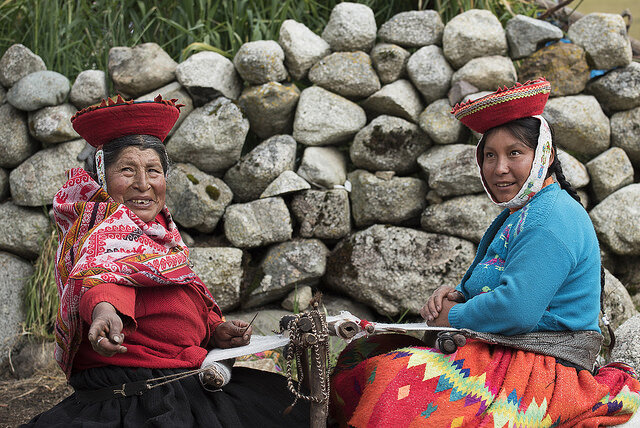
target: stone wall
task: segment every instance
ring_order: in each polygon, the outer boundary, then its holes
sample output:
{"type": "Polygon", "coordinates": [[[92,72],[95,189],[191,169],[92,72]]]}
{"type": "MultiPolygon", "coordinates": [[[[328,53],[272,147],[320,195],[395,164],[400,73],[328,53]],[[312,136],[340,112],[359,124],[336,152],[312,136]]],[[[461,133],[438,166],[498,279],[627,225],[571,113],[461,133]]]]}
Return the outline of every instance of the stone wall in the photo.
{"type": "Polygon", "coordinates": [[[167,203],[191,248],[194,266],[225,311],[241,310],[252,315],[255,307],[279,305],[291,291],[309,286],[322,290],[335,311],[355,301],[363,317],[414,315],[437,285],[456,285],[473,258],[476,244],[499,210],[484,195],[474,157],[475,136],[450,115],[453,104],[542,75],[552,82],[552,94],[543,116],[554,126],[566,177],[574,184],[591,216],[602,245],[615,326],[637,313],[630,296],[640,291],[640,183],[634,169],[640,167],[640,64],[632,61],[630,45],[621,16],[591,13],[573,24],[566,35],[552,24],[523,16],[514,17],[504,27],[488,10],[469,10],[445,24],[435,11],[404,12],[377,27],[372,9],[356,3],[337,4],[321,36],[313,33],[302,23],[289,20],[282,24],[279,39],[245,43],[232,60],[213,52],[199,52],[178,64],[154,43],[110,49],[108,74],[94,69],[81,72],[74,81],[47,69],[42,60],[23,45],[13,45],[0,58],[0,258],[7,267],[0,279],[3,312],[11,313],[0,326],[4,357],[19,329],[20,314],[14,294],[20,289],[50,224],[45,213],[68,168],[82,166],[91,151],[69,125],[73,113],[106,97],[109,78],[118,94],[143,101],[160,94],[186,105],[165,146],[175,163],[168,174],[167,203]]]}

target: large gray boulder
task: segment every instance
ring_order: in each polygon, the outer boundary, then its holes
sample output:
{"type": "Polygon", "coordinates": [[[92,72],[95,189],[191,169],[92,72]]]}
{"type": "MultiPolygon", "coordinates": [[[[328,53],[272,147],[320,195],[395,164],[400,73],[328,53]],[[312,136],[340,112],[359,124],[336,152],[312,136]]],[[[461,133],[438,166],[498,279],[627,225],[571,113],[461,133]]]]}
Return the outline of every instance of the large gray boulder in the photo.
{"type": "Polygon", "coordinates": [[[27,115],[16,109],[10,104],[0,105],[0,167],[7,168],[14,168],[38,150],[39,145],[37,141],[31,138],[28,131],[27,115]]]}
{"type": "Polygon", "coordinates": [[[626,28],[626,24],[621,15],[604,13],[591,13],[578,20],[569,27],[568,36],[573,42],[583,47],[591,64],[597,69],[610,69],[619,66],[626,66],[632,62],[632,51],[626,28]]]}
{"type": "Polygon", "coordinates": [[[640,255],[640,224],[637,220],[640,216],[640,184],[635,183],[622,188],[610,195],[592,209],[589,213],[600,241],[605,243],[610,250],[619,255],[640,255]]]}
{"type": "Polygon", "coordinates": [[[505,32],[496,16],[487,10],[471,9],[454,17],[445,25],[443,36],[443,48],[445,57],[454,68],[460,68],[470,60],[478,57],[499,55],[504,57],[507,53],[507,42],[505,32]]]}
{"type": "Polygon", "coordinates": [[[336,5],[332,10],[329,20],[322,34],[322,38],[328,42],[333,51],[359,51],[369,52],[373,46],[376,38],[377,28],[373,11],[366,5],[348,2],[343,2],[336,5]]]}
{"type": "Polygon", "coordinates": [[[409,80],[401,79],[384,86],[361,103],[362,107],[366,110],[374,114],[378,114],[396,116],[416,123],[419,115],[424,108],[424,106],[419,93],[409,80]]]}
{"type": "Polygon", "coordinates": [[[296,147],[296,142],[290,135],[276,135],[261,143],[246,155],[235,165],[228,170],[224,176],[224,180],[233,192],[235,202],[244,202],[259,198],[261,194],[273,180],[286,170],[293,170],[295,165],[296,147]]]}
{"type": "Polygon", "coordinates": [[[292,235],[292,227],[290,213],[283,199],[279,197],[261,199],[242,204],[233,204],[227,207],[224,217],[224,232],[226,237],[233,246],[241,248],[252,248],[290,240],[292,235]]]}
{"type": "Polygon", "coordinates": [[[632,62],[628,66],[616,69],[595,80],[587,85],[588,91],[595,96],[606,111],[618,111],[631,109],[640,106],[640,64],[636,62],[632,62]]]}
{"type": "Polygon", "coordinates": [[[0,59],[0,84],[8,89],[27,75],[38,71],[42,71],[46,70],[46,66],[44,62],[39,56],[35,54],[28,48],[21,44],[14,44],[6,50],[0,59]]]}
{"type": "Polygon", "coordinates": [[[451,106],[447,98],[443,98],[435,101],[427,106],[425,110],[420,114],[418,123],[421,129],[426,132],[431,139],[436,144],[452,144],[464,142],[468,135],[468,128],[465,126],[451,114],[451,106]]]}
{"type": "Polygon", "coordinates": [[[561,164],[563,172],[568,182],[576,189],[582,188],[588,185],[590,181],[590,177],[585,165],[568,153],[560,149],[555,152],[561,164]]]}
{"type": "Polygon", "coordinates": [[[108,90],[106,74],[103,70],[83,70],[76,78],[71,88],[69,95],[69,100],[77,109],[82,109],[91,105],[99,103],[103,99],[108,98],[108,90]]]}
{"type": "Polygon", "coordinates": [[[481,192],[483,188],[475,157],[475,146],[463,144],[453,144],[445,146],[434,146],[417,158],[417,162],[427,176],[429,188],[441,197],[457,196],[481,192]]]}
{"type": "Polygon", "coordinates": [[[631,163],[624,150],[618,147],[613,147],[602,153],[587,163],[586,166],[591,178],[592,186],[593,191],[597,200],[600,201],[619,189],[633,183],[634,171],[631,163]]]}
{"type": "Polygon", "coordinates": [[[10,189],[9,184],[9,174],[5,169],[1,168],[0,169],[0,202],[4,201],[9,195],[10,194],[9,189],[10,189]]]}
{"type": "Polygon", "coordinates": [[[204,233],[209,233],[213,232],[224,213],[227,206],[231,203],[233,196],[230,188],[220,179],[205,173],[190,164],[177,163],[168,171],[167,180],[166,203],[175,221],[183,227],[192,228],[204,233]]]}
{"type": "Polygon", "coordinates": [[[328,190],[308,190],[294,196],[291,205],[291,209],[299,226],[299,235],[308,238],[315,237],[315,238],[332,240],[341,238],[347,235],[351,232],[351,223],[349,199],[347,190],[342,189],[332,189],[328,190]]]}
{"type": "Polygon", "coordinates": [[[400,174],[407,174],[413,172],[417,169],[416,159],[432,145],[428,137],[418,126],[403,119],[397,117],[382,115],[373,120],[356,135],[350,149],[350,156],[353,163],[356,167],[374,171],[394,171],[400,174]]]}
{"type": "Polygon", "coordinates": [[[33,268],[30,263],[14,255],[0,251],[0,360],[5,360],[10,354],[13,347],[22,336],[23,328],[22,324],[25,319],[23,296],[25,286],[28,279],[33,273],[33,268]]]}
{"type": "Polygon", "coordinates": [[[232,62],[225,57],[215,52],[203,51],[193,55],[176,67],[175,74],[178,81],[191,95],[196,106],[200,106],[208,102],[221,95],[231,99],[237,99],[241,93],[242,89],[242,82],[239,77],[232,62]]]}
{"type": "Polygon", "coordinates": [[[306,25],[287,18],[282,24],[280,28],[278,42],[285,54],[285,64],[293,79],[299,80],[305,77],[313,64],[331,52],[329,44],[323,39],[312,31],[306,25]]]}
{"type": "Polygon", "coordinates": [[[3,238],[0,241],[0,251],[6,251],[24,258],[31,260],[35,260],[41,252],[42,244],[45,238],[49,233],[51,227],[49,219],[41,208],[35,209],[20,207],[9,201],[0,204],[0,234],[3,238]]]}
{"type": "Polygon", "coordinates": [[[383,42],[395,44],[406,47],[419,47],[429,45],[441,45],[444,25],[440,16],[436,10],[422,10],[420,11],[412,11],[402,12],[395,15],[389,20],[382,24],[378,32],[378,36],[383,42]]]}
{"type": "Polygon", "coordinates": [[[590,69],[587,63],[584,49],[577,45],[570,43],[554,43],[537,51],[528,57],[523,59],[518,70],[518,82],[524,82],[544,76],[551,84],[551,97],[574,95],[581,93],[585,88],[590,78],[590,69]]]}
{"type": "Polygon", "coordinates": [[[308,77],[311,82],[321,87],[345,97],[352,98],[363,98],[368,96],[379,90],[381,86],[377,75],[372,65],[371,58],[364,52],[359,51],[355,52],[336,52],[325,57],[320,60],[309,70],[308,77]]]}
{"type": "Polygon", "coordinates": [[[517,74],[515,68],[511,59],[504,56],[489,56],[485,57],[475,58],[469,61],[461,68],[455,72],[451,78],[451,82],[454,83],[461,81],[466,81],[480,90],[493,91],[500,87],[507,86],[513,86],[517,80],[517,74]]]}
{"type": "Polygon", "coordinates": [[[177,63],[156,43],[150,42],[131,47],[113,47],[109,50],[108,71],[114,85],[115,90],[129,97],[136,97],[167,84],[175,79],[175,74],[177,63]]]}
{"type": "Polygon", "coordinates": [[[240,295],[243,272],[242,265],[242,261],[243,251],[237,248],[225,247],[195,247],[190,249],[189,259],[193,264],[193,271],[196,273],[209,289],[223,313],[240,305],[240,295]]]}
{"type": "Polygon", "coordinates": [[[421,93],[426,103],[429,104],[434,101],[445,96],[448,92],[453,74],[453,70],[445,58],[441,48],[435,45],[431,45],[420,48],[409,59],[407,65],[407,72],[412,82],[421,93]]]}
{"type": "Polygon", "coordinates": [[[426,205],[426,199],[427,187],[425,181],[411,177],[381,177],[364,170],[357,170],[350,173],[348,177],[352,185],[350,196],[353,216],[356,226],[361,227],[378,223],[385,224],[402,224],[407,221],[418,217],[426,205]]]}
{"type": "Polygon", "coordinates": [[[640,146],[638,143],[640,140],[640,106],[633,109],[616,113],[612,115],[610,119],[611,131],[611,145],[615,147],[620,147],[625,151],[632,163],[640,167],[640,146]]]}
{"type": "Polygon", "coordinates": [[[300,94],[300,90],[293,84],[282,84],[278,82],[269,82],[259,86],[246,87],[239,99],[239,103],[248,119],[252,130],[259,138],[265,139],[277,134],[291,134],[293,125],[293,119],[300,94]]]}
{"type": "Polygon", "coordinates": [[[587,95],[572,96],[553,98],[548,101],[545,107],[543,115],[550,125],[554,128],[556,141],[563,148],[585,156],[592,157],[606,150],[610,144],[610,126],[608,117],[605,115],[595,97],[587,95]]]}
{"type": "Polygon", "coordinates": [[[16,108],[25,111],[32,111],[37,110],[43,107],[58,105],[65,101],[70,90],[70,82],[66,77],[59,73],[52,71],[37,71],[24,77],[14,84],[9,90],[7,94],[7,101],[16,108]]]}
{"type": "Polygon", "coordinates": [[[640,367],[640,315],[636,315],[629,319],[618,328],[615,331],[616,339],[616,345],[613,349],[610,356],[610,361],[617,361],[625,363],[635,368],[640,367]]]}
{"type": "Polygon", "coordinates": [[[370,54],[373,66],[382,84],[387,84],[397,80],[404,76],[406,69],[406,65],[410,56],[409,52],[401,47],[393,44],[382,43],[375,45],[370,54]]]}
{"type": "Polygon", "coordinates": [[[251,291],[243,303],[245,307],[258,306],[280,300],[295,288],[310,285],[316,285],[325,272],[328,249],[319,239],[301,239],[274,245],[270,248],[259,266],[259,271],[262,276],[257,287],[251,291]]]}
{"type": "Polygon", "coordinates": [[[366,115],[362,107],[338,95],[317,86],[313,86],[303,90],[300,96],[294,119],[293,130],[293,136],[296,141],[309,146],[327,145],[340,143],[350,139],[366,124],[366,115]]]}
{"type": "Polygon", "coordinates": [[[453,198],[439,204],[430,205],[422,212],[421,225],[425,231],[459,237],[478,244],[486,230],[502,210],[484,194],[468,195],[453,198]]]}
{"type": "Polygon", "coordinates": [[[79,139],[64,143],[37,152],[10,173],[10,185],[14,203],[22,206],[37,207],[52,204],[53,197],[67,180],[66,171],[72,168],[81,168],[82,164],[77,158],[85,145],[83,140],[79,139]]]}
{"type": "Polygon", "coordinates": [[[417,314],[435,288],[442,285],[455,286],[473,260],[475,251],[472,243],[458,238],[428,233],[412,229],[394,226],[375,225],[350,236],[339,242],[329,256],[327,263],[328,267],[325,282],[328,286],[372,307],[381,314],[394,317],[408,309],[409,314],[417,314]]]}
{"type": "Polygon", "coordinates": [[[310,183],[318,187],[331,189],[336,185],[344,185],[347,174],[347,168],[345,154],[334,147],[307,147],[304,151],[300,165],[297,171],[298,175],[310,183]]]}
{"type": "Polygon", "coordinates": [[[251,85],[259,85],[273,81],[277,82],[285,80],[288,74],[284,64],[285,53],[278,43],[272,40],[259,40],[250,42],[244,43],[237,52],[233,60],[234,66],[244,81],[251,85]]]}
{"type": "Polygon", "coordinates": [[[229,168],[240,158],[245,139],[249,129],[249,122],[244,116],[238,105],[226,98],[220,97],[202,107],[196,109],[189,115],[166,143],[166,148],[169,155],[176,162],[190,162],[206,173],[219,173],[229,168]]]}
{"type": "Polygon", "coordinates": [[[179,82],[176,81],[136,98],[136,101],[150,101],[155,99],[159,95],[161,95],[163,99],[177,99],[176,104],[184,104],[180,109],[180,115],[173,127],[167,136],[172,136],[175,131],[179,128],[182,123],[190,114],[194,109],[194,104],[192,99],[186,89],[181,86],[179,82]]]}
{"type": "Polygon", "coordinates": [[[70,119],[78,110],[71,104],[66,103],[61,105],[46,107],[28,114],[28,119],[29,129],[32,136],[43,143],[57,143],[74,139],[81,138],[73,128],[70,119]]]}
{"type": "MultiPolygon", "coordinates": [[[[639,314],[637,309],[636,309],[629,293],[620,281],[605,268],[604,309],[614,331],[621,325],[629,319],[639,314]]],[[[606,328],[600,320],[600,328],[604,331],[606,328]]]]}
{"type": "MultiPolygon", "coordinates": [[[[627,256],[623,257],[617,257],[615,260],[615,275],[623,284],[635,301],[634,296],[640,298],[640,271],[636,268],[640,263],[640,256],[627,256]]],[[[640,306],[636,307],[640,310],[640,306]]],[[[640,302],[636,301],[636,304],[640,302]]]]}
{"type": "Polygon", "coordinates": [[[522,15],[516,15],[507,22],[505,30],[511,58],[516,59],[520,59],[528,56],[534,53],[541,44],[551,41],[557,41],[563,37],[563,33],[561,29],[551,23],[541,20],[522,15]]]}

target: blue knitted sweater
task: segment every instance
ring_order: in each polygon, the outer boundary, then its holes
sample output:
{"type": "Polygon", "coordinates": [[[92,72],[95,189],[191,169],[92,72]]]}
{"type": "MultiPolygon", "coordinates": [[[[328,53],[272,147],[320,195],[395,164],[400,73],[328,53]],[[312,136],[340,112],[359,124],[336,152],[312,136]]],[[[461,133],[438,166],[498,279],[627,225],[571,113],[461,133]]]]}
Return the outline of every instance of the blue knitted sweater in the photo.
{"type": "Polygon", "coordinates": [[[545,187],[523,207],[511,215],[507,208],[496,218],[481,240],[474,261],[457,287],[468,300],[451,308],[448,316],[449,322],[454,328],[466,328],[477,331],[512,335],[536,331],[591,330],[600,331],[598,324],[600,289],[600,255],[598,242],[592,222],[584,208],[556,183],[545,187]]]}

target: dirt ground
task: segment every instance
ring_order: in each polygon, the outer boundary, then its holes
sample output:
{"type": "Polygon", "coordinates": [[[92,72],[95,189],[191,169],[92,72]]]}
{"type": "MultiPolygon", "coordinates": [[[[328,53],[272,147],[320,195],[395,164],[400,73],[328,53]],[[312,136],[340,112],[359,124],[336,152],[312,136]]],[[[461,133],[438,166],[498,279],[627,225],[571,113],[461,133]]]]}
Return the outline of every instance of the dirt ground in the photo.
{"type": "Polygon", "coordinates": [[[67,385],[65,378],[60,370],[50,374],[40,373],[28,378],[17,380],[4,377],[0,382],[0,428],[16,427],[23,423],[27,422],[34,416],[50,408],[72,393],[72,388],[67,385]]]}

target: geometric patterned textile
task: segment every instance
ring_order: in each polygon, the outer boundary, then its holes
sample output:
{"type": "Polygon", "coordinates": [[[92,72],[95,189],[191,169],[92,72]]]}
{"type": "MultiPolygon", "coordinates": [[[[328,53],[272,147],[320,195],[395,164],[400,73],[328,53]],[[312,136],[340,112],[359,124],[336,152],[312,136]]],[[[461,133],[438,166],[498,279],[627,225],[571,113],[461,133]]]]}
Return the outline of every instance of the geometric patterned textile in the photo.
{"type": "Polygon", "coordinates": [[[415,338],[404,339],[409,346],[397,348],[401,335],[379,335],[360,339],[349,344],[341,354],[332,375],[330,415],[342,426],[367,427],[443,427],[523,428],[528,427],[591,427],[617,425],[626,422],[640,405],[640,384],[630,367],[619,364],[605,366],[595,375],[556,363],[556,358],[470,340],[453,354],[447,355],[430,348],[415,346],[415,338]]]}
{"type": "Polygon", "coordinates": [[[167,228],[156,222],[146,223],[124,205],[117,204],[81,167],[68,171],[68,180],[54,197],[53,207],[58,235],[58,245],[55,276],[60,302],[54,333],[56,339],[55,358],[67,376],[71,374],[73,358],[82,339],[79,311],[80,300],[85,291],[98,284],[107,283],[136,287],[169,286],[194,284],[208,306],[221,315],[220,311],[206,286],[189,267],[189,253],[166,207],[162,211],[167,221],[167,228]]]}

